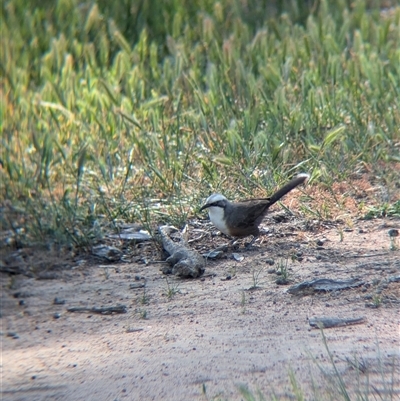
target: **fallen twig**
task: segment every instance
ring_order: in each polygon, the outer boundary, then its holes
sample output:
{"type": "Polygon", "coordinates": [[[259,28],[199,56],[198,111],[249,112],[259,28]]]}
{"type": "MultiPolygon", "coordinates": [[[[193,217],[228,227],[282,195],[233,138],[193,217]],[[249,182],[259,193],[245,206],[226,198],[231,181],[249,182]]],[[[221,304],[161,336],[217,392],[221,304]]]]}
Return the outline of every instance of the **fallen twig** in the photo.
{"type": "Polygon", "coordinates": [[[126,313],[128,308],[124,305],[115,305],[117,306],[103,307],[94,307],[90,308],[86,307],[71,307],[67,308],[68,313],[69,312],[74,312],[85,313],[83,312],[92,313],[103,314],[103,315],[116,313],[117,314],[122,313],[126,313]]]}
{"type": "Polygon", "coordinates": [[[344,326],[358,324],[365,323],[366,321],[365,317],[353,318],[340,318],[332,317],[334,318],[328,317],[314,317],[309,319],[309,322],[310,326],[318,328],[328,328],[344,326]]]}

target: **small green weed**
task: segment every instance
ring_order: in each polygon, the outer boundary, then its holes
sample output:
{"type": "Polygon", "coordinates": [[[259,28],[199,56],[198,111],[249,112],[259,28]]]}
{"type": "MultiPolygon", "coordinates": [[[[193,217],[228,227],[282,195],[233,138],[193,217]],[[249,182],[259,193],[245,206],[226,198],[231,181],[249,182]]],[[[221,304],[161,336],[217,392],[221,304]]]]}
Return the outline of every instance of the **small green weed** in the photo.
{"type": "Polygon", "coordinates": [[[148,305],[150,302],[150,298],[147,294],[146,290],[146,286],[144,287],[143,288],[143,293],[140,299],[140,303],[143,305],[148,305]]]}
{"type": "Polygon", "coordinates": [[[168,300],[171,300],[176,294],[180,293],[179,287],[179,283],[178,283],[174,285],[169,282],[168,277],[165,277],[167,288],[164,294],[167,296],[168,300]]]}
{"type": "Polygon", "coordinates": [[[287,258],[285,259],[280,259],[278,266],[277,274],[279,276],[275,283],[279,284],[284,285],[289,283],[289,278],[290,274],[288,268],[289,259],[287,258]]]}
{"type": "Polygon", "coordinates": [[[375,308],[379,308],[382,304],[382,296],[378,294],[374,294],[372,298],[372,306],[375,308]]]}
{"type": "Polygon", "coordinates": [[[241,291],[241,302],[242,314],[245,314],[246,312],[246,305],[247,301],[246,300],[246,296],[245,291],[241,291]]]}
{"type": "Polygon", "coordinates": [[[260,276],[264,269],[263,267],[257,269],[253,268],[252,271],[252,286],[248,289],[253,290],[259,288],[260,282],[260,276]]]}
{"type": "Polygon", "coordinates": [[[400,200],[392,204],[385,203],[379,206],[370,207],[368,212],[365,214],[364,218],[368,220],[370,219],[386,217],[400,217],[400,200]]]}

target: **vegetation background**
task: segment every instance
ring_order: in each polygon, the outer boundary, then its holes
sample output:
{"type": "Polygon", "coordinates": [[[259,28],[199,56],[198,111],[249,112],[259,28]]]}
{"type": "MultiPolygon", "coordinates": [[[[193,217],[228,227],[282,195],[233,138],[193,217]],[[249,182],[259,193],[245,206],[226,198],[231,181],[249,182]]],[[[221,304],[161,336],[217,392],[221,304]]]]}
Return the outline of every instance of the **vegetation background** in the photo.
{"type": "Polygon", "coordinates": [[[400,9],[395,1],[356,1],[166,0],[81,1],[76,0],[40,1],[9,0],[1,4],[0,110],[1,148],[1,230],[11,230],[17,246],[35,243],[54,243],[87,248],[100,239],[105,229],[119,221],[141,221],[149,227],[160,221],[180,224],[195,212],[203,199],[215,190],[233,198],[263,196],[298,172],[311,171],[313,183],[324,188],[326,197],[302,206],[303,212],[324,219],[332,218],[331,202],[342,209],[346,202],[331,189],[335,182],[351,181],[358,174],[365,173],[385,189],[383,196],[369,201],[377,213],[400,215],[400,202],[391,196],[400,188],[400,9]]]}

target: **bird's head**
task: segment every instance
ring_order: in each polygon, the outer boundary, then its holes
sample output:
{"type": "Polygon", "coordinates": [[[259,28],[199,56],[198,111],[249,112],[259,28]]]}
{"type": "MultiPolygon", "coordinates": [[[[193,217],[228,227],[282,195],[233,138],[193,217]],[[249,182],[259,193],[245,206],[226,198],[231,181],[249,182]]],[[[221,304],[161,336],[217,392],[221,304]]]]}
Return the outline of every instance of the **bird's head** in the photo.
{"type": "Polygon", "coordinates": [[[225,208],[229,201],[228,201],[226,197],[220,194],[216,193],[208,197],[205,204],[200,208],[200,211],[204,210],[207,208],[218,208],[225,209],[225,208]]]}

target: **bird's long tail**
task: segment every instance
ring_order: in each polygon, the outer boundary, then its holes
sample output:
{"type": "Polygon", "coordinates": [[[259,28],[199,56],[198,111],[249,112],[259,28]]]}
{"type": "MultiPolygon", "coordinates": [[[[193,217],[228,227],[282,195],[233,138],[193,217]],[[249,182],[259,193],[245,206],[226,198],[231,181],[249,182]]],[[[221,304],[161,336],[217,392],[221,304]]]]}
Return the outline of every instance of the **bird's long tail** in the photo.
{"type": "Polygon", "coordinates": [[[304,173],[300,174],[295,177],[270,197],[270,205],[272,205],[282,198],[282,197],[295,188],[299,185],[306,182],[310,177],[310,175],[308,174],[304,173]]]}

